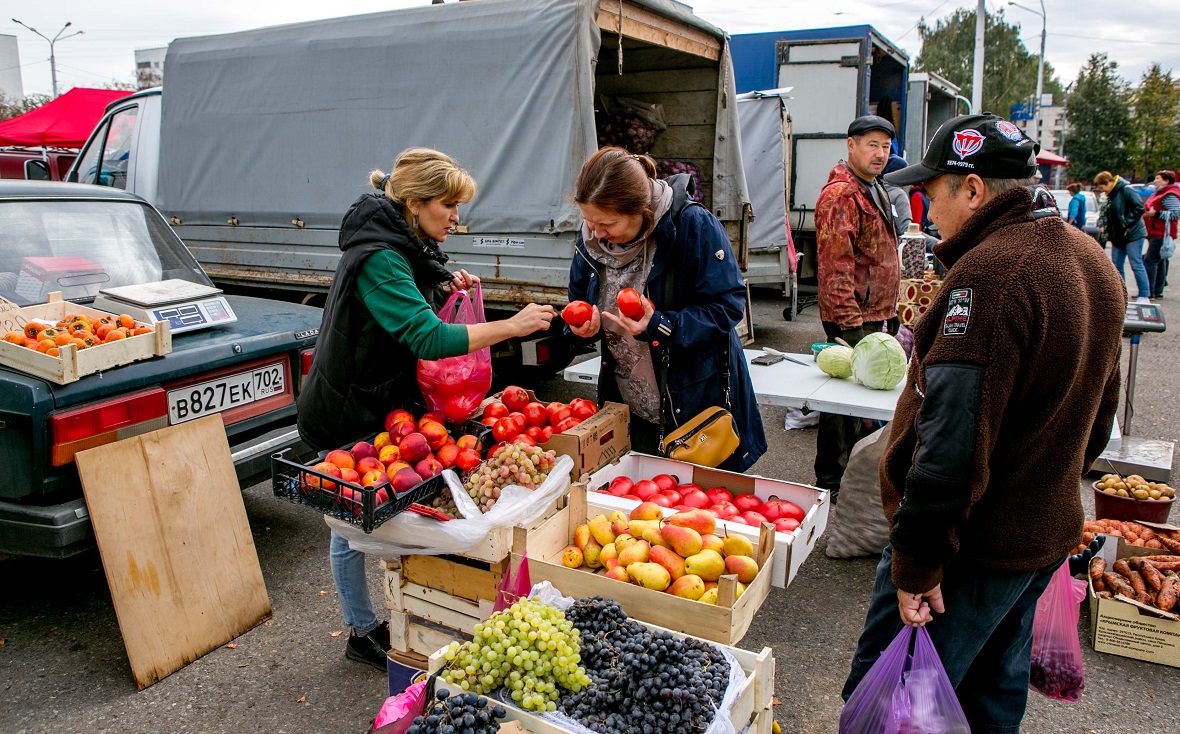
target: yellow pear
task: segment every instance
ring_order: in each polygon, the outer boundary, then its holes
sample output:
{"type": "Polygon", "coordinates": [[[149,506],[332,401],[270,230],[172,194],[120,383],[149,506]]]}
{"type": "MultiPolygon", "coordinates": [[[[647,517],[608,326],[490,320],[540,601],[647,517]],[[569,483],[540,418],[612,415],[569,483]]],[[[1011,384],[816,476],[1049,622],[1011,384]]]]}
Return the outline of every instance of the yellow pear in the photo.
{"type": "Polygon", "coordinates": [[[580,568],[584,561],[583,551],[576,546],[572,545],[564,549],[561,559],[563,565],[569,568],[580,568]]]}
{"type": "Polygon", "coordinates": [[[590,533],[600,545],[605,547],[608,543],[613,543],[617,534],[612,529],[610,520],[604,514],[598,514],[588,522],[590,533]]]}
{"type": "Polygon", "coordinates": [[[691,575],[685,575],[673,581],[671,585],[666,589],[666,592],[673,595],[693,600],[699,600],[705,592],[704,583],[699,576],[691,575]]]}
{"type": "Polygon", "coordinates": [[[611,528],[616,536],[628,532],[628,525],[629,519],[626,514],[619,510],[613,510],[609,517],[611,524],[611,528]]]}
{"type": "Polygon", "coordinates": [[[651,547],[659,546],[671,550],[672,546],[663,538],[659,529],[653,528],[648,528],[643,531],[642,538],[648,542],[651,547]]]}
{"type": "Polygon", "coordinates": [[[603,545],[599,555],[599,561],[605,568],[609,569],[619,565],[617,559],[618,553],[614,542],[603,545]]]}
{"type": "Polygon", "coordinates": [[[651,529],[658,531],[660,527],[660,520],[640,520],[632,519],[628,524],[628,530],[629,534],[637,538],[642,537],[644,530],[651,529]]]}
{"type": "Polygon", "coordinates": [[[632,564],[627,567],[627,573],[633,582],[648,589],[659,591],[664,591],[672,583],[668,571],[662,566],[656,563],[641,562],[632,564]]]}
{"type": "Polygon", "coordinates": [[[662,536],[676,553],[685,558],[699,553],[703,547],[702,536],[695,530],[691,528],[672,525],[665,525],[660,531],[662,536]]]}
{"type": "Polygon", "coordinates": [[[628,533],[623,533],[616,536],[614,543],[617,552],[620,553],[629,545],[633,544],[638,539],[628,533]]]}
{"type": "Polygon", "coordinates": [[[662,508],[658,504],[651,502],[643,502],[634,508],[629,516],[631,520],[641,520],[645,521],[658,520],[662,520],[664,516],[662,508]]]}
{"type": "Polygon", "coordinates": [[[573,537],[574,544],[580,549],[584,551],[588,541],[591,539],[591,535],[588,524],[584,523],[577,526],[574,532],[573,537]]]}
{"type": "Polygon", "coordinates": [[[711,533],[702,535],[702,549],[712,550],[721,553],[723,548],[723,540],[716,535],[711,533]]]}
{"type": "Polygon", "coordinates": [[[758,565],[751,557],[743,555],[731,555],[724,558],[725,569],[726,573],[731,573],[736,575],[740,583],[747,584],[752,582],[758,573],[758,565]]]}
{"type": "Polygon", "coordinates": [[[583,549],[584,561],[586,566],[592,569],[597,569],[603,565],[600,559],[602,548],[593,538],[588,540],[586,547],[583,549]]]}
{"type": "Polygon", "coordinates": [[[726,557],[731,556],[743,556],[752,557],[753,553],[753,546],[751,541],[743,535],[729,534],[723,541],[722,555],[726,557]]]}
{"type": "Polygon", "coordinates": [[[650,547],[647,541],[643,540],[637,540],[617,555],[617,559],[620,566],[626,568],[635,563],[643,562],[647,562],[649,558],[650,547]]]}
{"type": "Polygon", "coordinates": [[[704,550],[685,559],[685,565],[686,573],[699,576],[705,581],[716,581],[725,571],[725,563],[723,557],[715,551],[704,550]]]}
{"type": "Polygon", "coordinates": [[[718,591],[715,587],[705,591],[697,600],[704,603],[716,605],[718,601],[718,591]]]}

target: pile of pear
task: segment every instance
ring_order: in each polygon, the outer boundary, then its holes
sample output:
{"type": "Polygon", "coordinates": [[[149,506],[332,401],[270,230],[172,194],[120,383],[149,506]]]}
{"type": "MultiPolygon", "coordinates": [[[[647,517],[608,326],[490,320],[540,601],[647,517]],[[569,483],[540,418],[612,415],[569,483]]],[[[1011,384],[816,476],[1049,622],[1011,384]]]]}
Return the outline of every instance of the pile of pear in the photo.
{"type": "Polygon", "coordinates": [[[741,596],[759,572],[759,565],[753,557],[753,543],[742,535],[716,535],[716,518],[710,511],[700,509],[680,512],[664,518],[662,508],[655,503],[643,502],[629,514],[616,510],[609,515],[599,514],[575,529],[573,543],[562,551],[561,563],[570,568],[587,568],[612,579],[699,602],[718,604],[717,582],[722,575],[732,574],[737,577],[737,598],[741,596]]]}

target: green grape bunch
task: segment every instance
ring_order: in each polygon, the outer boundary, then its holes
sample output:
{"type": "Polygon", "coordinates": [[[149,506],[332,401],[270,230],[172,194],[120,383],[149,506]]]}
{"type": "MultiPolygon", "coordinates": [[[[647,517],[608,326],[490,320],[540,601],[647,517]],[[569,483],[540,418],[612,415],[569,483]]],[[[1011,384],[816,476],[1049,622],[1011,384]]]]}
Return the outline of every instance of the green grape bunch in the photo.
{"type": "Polygon", "coordinates": [[[445,650],[444,658],[448,666],[440,677],[464,691],[485,695],[501,687],[506,688],[513,702],[522,708],[534,711],[556,711],[560,689],[575,693],[591,683],[581,663],[580,633],[559,609],[535,600],[521,599],[508,609],[495,614],[486,621],[475,626],[473,641],[462,644],[453,641],[445,650]]]}

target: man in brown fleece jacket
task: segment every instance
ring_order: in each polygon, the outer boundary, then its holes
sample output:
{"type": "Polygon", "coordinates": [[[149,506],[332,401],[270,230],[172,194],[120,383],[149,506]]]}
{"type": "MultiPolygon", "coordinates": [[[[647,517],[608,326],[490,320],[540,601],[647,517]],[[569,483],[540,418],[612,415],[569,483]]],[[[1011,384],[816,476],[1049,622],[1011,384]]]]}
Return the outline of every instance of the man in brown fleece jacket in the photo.
{"type": "Polygon", "coordinates": [[[1125,287],[1100,246],[1056,216],[1034,220],[1028,182],[1034,171],[1036,146],[1011,123],[987,114],[958,117],[942,125],[921,162],[886,177],[895,186],[923,183],[930,200],[930,215],[945,238],[934,253],[949,269],[935,303],[916,326],[914,352],[880,471],[884,510],[891,525],[890,545],[883,554],[862,636],[843,695],[847,698],[902,625],[927,625],[974,734],[1018,732],[1026,705],[1033,619],[1037,599],[1072,547],[1080,541],[1083,520],[1078,481],[1107,444],[1119,397],[1122,320],[1126,305],[1125,287]]]}

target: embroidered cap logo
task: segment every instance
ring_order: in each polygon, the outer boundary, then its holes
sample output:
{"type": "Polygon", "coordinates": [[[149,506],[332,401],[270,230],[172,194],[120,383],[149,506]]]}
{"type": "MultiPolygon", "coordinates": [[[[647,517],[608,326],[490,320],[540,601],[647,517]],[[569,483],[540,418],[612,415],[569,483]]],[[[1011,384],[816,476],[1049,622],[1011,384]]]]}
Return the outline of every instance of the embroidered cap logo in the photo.
{"type": "Polygon", "coordinates": [[[1019,128],[1007,120],[1002,120],[996,123],[996,130],[1005,137],[1015,142],[1022,142],[1023,136],[1019,128]]]}
{"type": "Polygon", "coordinates": [[[955,132],[952,146],[953,152],[957,154],[961,160],[976,153],[982,148],[984,141],[984,136],[976,130],[972,129],[968,129],[955,132]]]}

